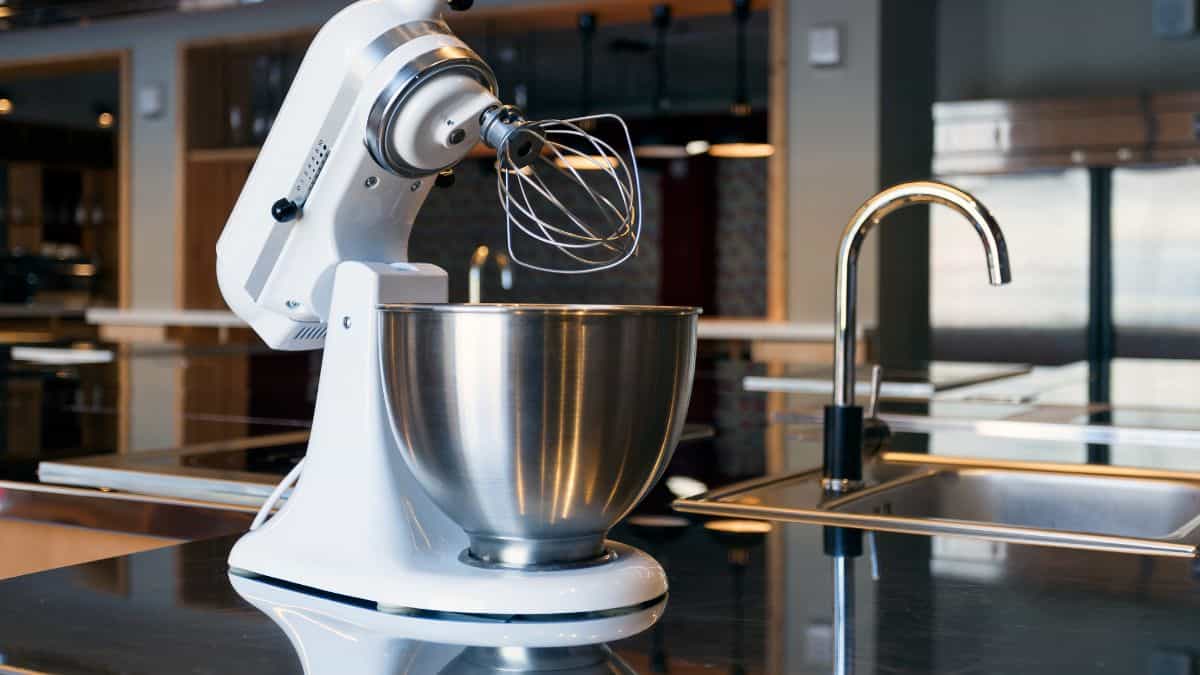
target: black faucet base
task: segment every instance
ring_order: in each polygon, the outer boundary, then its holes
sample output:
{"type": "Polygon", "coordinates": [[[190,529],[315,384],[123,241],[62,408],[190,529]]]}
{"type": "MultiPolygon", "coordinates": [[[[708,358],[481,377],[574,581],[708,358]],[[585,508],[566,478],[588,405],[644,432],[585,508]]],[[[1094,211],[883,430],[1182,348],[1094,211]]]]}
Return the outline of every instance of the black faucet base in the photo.
{"type": "Polygon", "coordinates": [[[841,406],[829,405],[824,408],[824,438],[823,477],[830,481],[840,481],[855,483],[862,481],[863,473],[863,408],[859,406],[841,406]]]}

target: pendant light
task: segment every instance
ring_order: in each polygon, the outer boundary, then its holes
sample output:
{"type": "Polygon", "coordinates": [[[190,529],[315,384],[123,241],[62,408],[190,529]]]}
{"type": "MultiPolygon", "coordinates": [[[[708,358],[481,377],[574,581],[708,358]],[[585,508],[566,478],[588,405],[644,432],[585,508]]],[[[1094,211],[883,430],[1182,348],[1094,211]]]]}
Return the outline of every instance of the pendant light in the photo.
{"type": "Polygon", "coordinates": [[[685,142],[678,142],[670,136],[677,135],[665,130],[669,125],[663,114],[668,102],[667,77],[667,38],[672,18],[671,7],[667,4],[659,4],[652,8],[652,23],[655,33],[655,41],[653,51],[655,63],[655,79],[651,104],[652,111],[651,130],[642,137],[635,147],[635,156],[639,159],[679,159],[702,154],[709,150],[709,142],[702,140],[692,139],[685,142]]]}
{"type": "Polygon", "coordinates": [[[110,107],[102,103],[96,103],[93,107],[93,111],[96,121],[96,126],[101,129],[110,129],[116,124],[116,118],[110,107]]]}
{"type": "Polygon", "coordinates": [[[747,27],[751,15],[750,0],[733,0],[733,16],[736,27],[736,62],[735,97],[730,109],[730,123],[729,128],[719,141],[710,147],[709,154],[721,158],[769,158],[774,152],[773,146],[765,141],[754,128],[754,122],[751,117],[752,109],[749,99],[748,80],[747,27]]]}
{"type": "MultiPolygon", "coordinates": [[[[590,12],[579,14],[577,26],[580,34],[581,55],[580,100],[580,116],[589,116],[592,111],[593,46],[597,25],[596,15],[590,12]]],[[[555,157],[554,164],[560,168],[579,170],[610,170],[618,165],[617,158],[605,155],[596,155],[565,153],[560,157],[555,157]]],[[[591,132],[595,126],[595,120],[585,120],[578,125],[586,131],[591,132]]]]}

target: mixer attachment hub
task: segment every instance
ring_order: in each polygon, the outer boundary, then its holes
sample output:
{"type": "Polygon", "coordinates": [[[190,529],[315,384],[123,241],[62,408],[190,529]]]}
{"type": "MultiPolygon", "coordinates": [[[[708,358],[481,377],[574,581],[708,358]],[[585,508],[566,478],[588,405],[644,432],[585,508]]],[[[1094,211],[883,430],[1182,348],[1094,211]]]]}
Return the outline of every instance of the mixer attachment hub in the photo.
{"type": "Polygon", "coordinates": [[[496,149],[501,156],[501,161],[506,161],[519,170],[534,163],[542,153],[543,141],[540,135],[527,128],[528,124],[519,108],[511,105],[490,107],[481,117],[481,134],[484,141],[489,147],[496,149]]]}

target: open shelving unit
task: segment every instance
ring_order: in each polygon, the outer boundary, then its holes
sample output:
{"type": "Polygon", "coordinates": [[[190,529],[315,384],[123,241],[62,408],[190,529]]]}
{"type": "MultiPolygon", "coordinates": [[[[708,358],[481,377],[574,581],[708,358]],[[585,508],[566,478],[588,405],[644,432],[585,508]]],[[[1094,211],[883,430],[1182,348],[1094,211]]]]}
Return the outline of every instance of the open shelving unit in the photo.
{"type": "Polygon", "coordinates": [[[181,309],[226,309],[215,279],[215,245],[260,148],[315,29],[307,29],[293,32],[236,39],[188,43],[180,46],[180,115],[178,133],[183,150],[180,171],[181,203],[179,207],[177,293],[181,309]]]}

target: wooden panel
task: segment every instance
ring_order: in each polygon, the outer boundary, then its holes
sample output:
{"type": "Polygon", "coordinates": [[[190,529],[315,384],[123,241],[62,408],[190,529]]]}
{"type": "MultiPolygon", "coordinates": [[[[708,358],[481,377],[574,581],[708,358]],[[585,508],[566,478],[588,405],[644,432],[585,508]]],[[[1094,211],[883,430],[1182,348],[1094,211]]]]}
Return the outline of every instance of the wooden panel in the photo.
{"type": "Polygon", "coordinates": [[[185,111],[187,123],[187,148],[222,146],[226,142],[225,131],[228,116],[225,89],[214,84],[222,81],[223,71],[223,52],[219,50],[193,50],[187,53],[187,73],[185,107],[180,108],[185,111]]]}
{"type": "Polygon", "coordinates": [[[253,162],[244,160],[222,162],[188,161],[185,191],[184,225],[181,232],[182,244],[178,272],[181,278],[181,306],[186,309],[227,309],[216,282],[216,243],[238,197],[253,162]]]}
{"type": "Polygon", "coordinates": [[[282,102],[273,95],[262,100],[263,91],[257,93],[260,99],[256,101],[255,85],[267,87],[265,71],[255,74],[259,58],[274,57],[274,65],[281,70],[281,89],[275,93],[280,97],[290,84],[290,80],[315,31],[305,30],[300,32],[269,36],[258,36],[248,40],[220,42],[203,46],[190,45],[184,49],[183,58],[186,83],[180,109],[185,111],[187,148],[191,150],[250,146],[262,140],[261,134],[256,136],[253,128],[256,111],[265,116],[274,112],[272,108],[282,102]]]}
{"type": "MultiPolygon", "coordinates": [[[[116,298],[119,308],[132,307],[132,174],[131,123],[121,123],[118,128],[116,214],[116,268],[116,298]]],[[[133,86],[132,55],[128,49],[118,54],[120,81],[120,118],[129,120],[133,115],[133,86]]]]}
{"type": "Polygon", "coordinates": [[[1200,160],[1200,92],[1178,92],[1146,96],[1016,101],[974,101],[938,103],[933,106],[936,129],[934,169],[937,174],[1001,172],[1072,166],[1113,166],[1200,160]]]}
{"type": "MultiPolygon", "coordinates": [[[[255,161],[260,151],[258,146],[246,146],[244,147],[210,148],[193,149],[187,153],[187,160],[194,162],[206,162],[255,161]]],[[[490,151],[494,155],[496,151],[490,151]]]]}
{"type": "Polygon", "coordinates": [[[86,222],[81,231],[81,247],[86,255],[97,257],[100,267],[94,298],[104,305],[117,305],[120,297],[121,241],[122,234],[119,222],[119,187],[118,172],[113,170],[90,169],[82,171],[82,187],[81,204],[87,210],[86,222]]]}
{"type": "Polygon", "coordinates": [[[12,162],[8,168],[8,182],[9,205],[8,248],[13,249],[19,248],[31,252],[39,252],[42,241],[43,203],[42,168],[40,164],[28,162],[12,162]]]}
{"type": "Polygon", "coordinates": [[[1170,94],[1155,95],[1151,100],[1151,105],[1154,115],[1154,145],[1151,158],[1152,162],[1193,162],[1200,161],[1200,92],[1179,92],[1170,94]]]}
{"type": "Polygon", "coordinates": [[[37,458],[43,447],[42,431],[43,391],[42,381],[37,379],[9,378],[7,382],[6,393],[6,412],[7,428],[5,453],[8,458],[37,458]]]}
{"type": "Polygon", "coordinates": [[[788,26],[788,0],[774,0],[771,4],[769,59],[769,139],[776,151],[768,161],[767,264],[767,318],[778,321],[787,320],[788,284],[788,171],[789,65],[790,33],[788,26]]]}
{"type": "Polygon", "coordinates": [[[249,358],[245,356],[222,355],[189,357],[183,369],[181,407],[182,421],[181,432],[183,445],[245,437],[248,432],[247,416],[249,407],[249,358]]]}
{"type": "MultiPolygon", "coordinates": [[[[179,388],[177,396],[178,414],[181,444],[194,444],[245,437],[250,429],[247,419],[249,409],[250,357],[240,353],[214,350],[213,354],[202,354],[186,357],[179,373],[179,388]]],[[[218,345],[215,329],[198,328],[185,330],[181,340],[193,348],[218,345]]]]}

